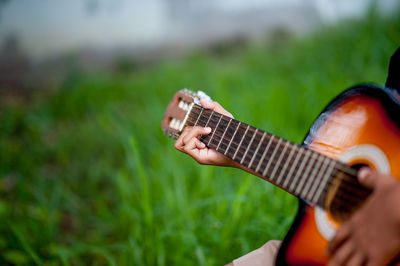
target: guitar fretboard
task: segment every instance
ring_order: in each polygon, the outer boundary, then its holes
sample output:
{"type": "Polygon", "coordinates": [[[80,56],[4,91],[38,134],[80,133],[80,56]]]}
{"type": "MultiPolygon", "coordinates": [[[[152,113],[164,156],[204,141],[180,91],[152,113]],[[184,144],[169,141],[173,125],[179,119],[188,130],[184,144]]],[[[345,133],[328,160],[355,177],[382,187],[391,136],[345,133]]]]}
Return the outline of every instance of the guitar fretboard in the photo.
{"type": "MultiPolygon", "coordinates": [[[[338,172],[350,175],[355,175],[356,171],[348,166],[338,161],[329,158],[323,155],[295,144],[271,134],[216,112],[204,108],[195,104],[192,109],[185,125],[194,126],[211,127],[213,130],[209,135],[201,136],[201,140],[210,148],[214,149],[244,166],[254,172],[262,176],[266,180],[275,184],[292,194],[305,200],[313,204],[324,207],[328,189],[338,172]]],[[[345,182],[352,182],[350,179],[345,182]]]]}

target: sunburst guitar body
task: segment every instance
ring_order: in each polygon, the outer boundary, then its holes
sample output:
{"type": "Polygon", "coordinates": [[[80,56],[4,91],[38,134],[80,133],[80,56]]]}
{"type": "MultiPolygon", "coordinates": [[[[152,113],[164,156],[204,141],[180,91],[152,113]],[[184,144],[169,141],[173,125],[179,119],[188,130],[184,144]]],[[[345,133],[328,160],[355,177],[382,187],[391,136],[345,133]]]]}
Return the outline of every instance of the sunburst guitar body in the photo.
{"type": "MultiPolygon", "coordinates": [[[[400,177],[400,106],[399,97],[395,92],[373,86],[364,85],[352,88],[337,97],[328,106],[315,121],[303,143],[306,147],[334,159],[356,167],[366,165],[381,173],[390,174],[396,177],[400,177]]],[[[329,261],[325,251],[329,241],[334,235],[341,222],[335,221],[327,210],[315,206],[311,206],[300,199],[300,206],[294,222],[281,247],[278,257],[277,264],[302,265],[325,265],[329,261]]]]}
{"type": "Polygon", "coordinates": [[[213,130],[212,134],[200,138],[208,147],[214,149],[239,163],[258,176],[278,186],[299,198],[299,208],[293,224],[283,242],[276,261],[277,265],[326,265],[329,261],[326,252],[326,247],[340,225],[365,202],[371,192],[360,185],[356,179],[357,171],[361,166],[368,166],[377,171],[400,178],[400,96],[391,90],[372,85],[360,85],[349,89],[339,95],[325,108],[312,125],[302,145],[297,145],[271,134],[241,122],[203,108],[199,103],[199,95],[187,90],[179,91],[169,104],[162,123],[162,128],[167,135],[177,139],[185,126],[210,126],[213,130]]]}

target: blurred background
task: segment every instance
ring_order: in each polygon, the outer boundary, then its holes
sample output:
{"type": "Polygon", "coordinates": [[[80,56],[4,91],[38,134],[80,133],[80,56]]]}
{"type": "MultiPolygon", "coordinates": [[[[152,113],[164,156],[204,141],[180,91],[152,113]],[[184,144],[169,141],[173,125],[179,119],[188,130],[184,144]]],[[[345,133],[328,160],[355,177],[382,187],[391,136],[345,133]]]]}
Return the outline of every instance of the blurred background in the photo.
{"type": "Polygon", "coordinates": [[[384,84],[390,56],[400,44],[400,3],[395,0],[335,0],[158,0],[138,1],[116,0],[82,0],[56,1],[0,0],[0,264],[95,265],[222,265],[256,248],[271,239],[283,239],[297,210],[296,199],[258,178],[237,170],[199,165],[173,148],[173,141],[162,135],[160,125],[165,107],[175,92],[182,88],[205,91],[240,120],[298,143],[302,140],[313,121],[330,100],[348,87],[364,82],[384,84]]]}

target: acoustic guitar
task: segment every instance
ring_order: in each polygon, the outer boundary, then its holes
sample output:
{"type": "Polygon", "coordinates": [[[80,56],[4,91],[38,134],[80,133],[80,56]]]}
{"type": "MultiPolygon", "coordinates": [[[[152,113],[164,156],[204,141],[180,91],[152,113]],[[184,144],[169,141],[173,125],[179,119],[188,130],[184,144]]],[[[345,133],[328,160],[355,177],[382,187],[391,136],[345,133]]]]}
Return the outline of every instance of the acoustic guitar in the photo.
{"type": "Polygon", "coordinates": [[[263,178],[299,198],[299,209],[294,221],[280,248],[277,259],[277,265],[324,265],[329,261],[325,251],[329,241],[334,235],[336,230],[353,212],[359,208],[371,192],[360,185],[357,180],[357,169],[366,165],[377,171],[400,177],[400,96],[391,90],[373,85],[359,85],[345,91],[332,100],[316,119],[306,136],[301,146],[264,131],[218,113],[204,108],[199,103],[199,95],[186,89],[177,92],[167,107],[161,127],[167,135],[177,139],[185,126],[193,126],[212,127],[212,132],[208,135],[201,136],[200,140],[209,147],[232,159],[263,178]]]}

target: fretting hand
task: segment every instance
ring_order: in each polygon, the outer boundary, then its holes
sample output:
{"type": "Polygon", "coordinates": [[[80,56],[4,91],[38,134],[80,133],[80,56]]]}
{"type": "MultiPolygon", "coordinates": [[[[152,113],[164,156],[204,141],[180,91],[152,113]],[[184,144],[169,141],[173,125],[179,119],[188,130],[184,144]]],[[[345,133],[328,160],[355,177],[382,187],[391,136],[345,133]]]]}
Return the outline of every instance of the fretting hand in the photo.
{"type": "MultiPolygon", "coordinates": [[[[189,155],[201,164],[237,167],[236,163],[229,158],[219,153],[212,149],[207,148],[205,144],[197,138],[202,135],[207,135],[211,133],[212,129],[208,127],[204,128],[205,127],[196,126],[194,127],[185,127],[183,131],[180,136],[175,143],[175,148],[180,151],[189,155]]],[[[222,108],[220,104],[216,102],[202,99],[200,102],[203,107],[209,109],[227,116],[233,118],[233,116],[223,108],[222,108]]]]}

